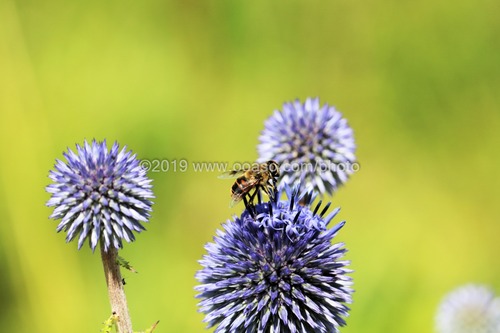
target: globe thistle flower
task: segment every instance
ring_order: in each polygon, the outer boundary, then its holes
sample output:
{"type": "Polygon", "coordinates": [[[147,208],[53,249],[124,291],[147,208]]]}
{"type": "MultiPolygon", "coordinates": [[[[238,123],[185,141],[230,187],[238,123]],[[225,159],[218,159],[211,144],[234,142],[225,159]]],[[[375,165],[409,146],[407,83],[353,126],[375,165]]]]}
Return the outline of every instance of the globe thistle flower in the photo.
{"type": "Polygon", "coordinates": [[[48,177],[54,182],[46,187],[46,191],[52,195],[46,206],[55,207],[49,218],[62,220],[57,227],[57,232],[63,231],[67,232],[66,241],[71,241],[78,235],[78,250],[82,247],[87,238],[94,252],[99,240],[104,243],[104,250],[107,251],[109,247],[122,248],[122,240],[130,242],[135,239],[134,232],[140,232],[145,229],[141,223],[149,220],[152,203],[149,199],[154,198],[151,188],[150,180],[134,155],[124,147],[120,152],[116,141],[109,152],[105,142],[98,142],[94,140],[90,145],[86,140],[82,146],[76,144],[76,153],[69,149],[63,154],[67,162],[57,160],[55,166],[48,177]]]}
{"type": "Polygon", "coordinates": [[[349,126],[346,119],[334,107],[327,104],[320,106],[319,99],[307,98],[303,105],[298,99],[292,103],[284,103],[282,112],[277,110],[265,123],[265,127],[261,134],[258,147],[259,161],[274,160],[280,164],[283,182],[294,185],[301,184],[322,194],[335,192],[340,185],[346,182],[350,175],[360,167],[356,162],[355,152],[356,148],[353,135],[353,131],[349,126]]]}
{"type": "Polygon", "coordinates": [[[216,326],[215,332],[283,332],[338,332],[338,328],[344,325],[349,309],[345,303],[351,303],[351,277],[346,275],[352,271],[346,267],[350,262],[341,259],[346,251],[343,243],[331,244],[333,238],[346,222],[339,223],[329,230],[327,226],[340,210],[335,210],[325,217],[329,204],[318,214],[321,201],[311,211],[310,206],[313,198],[310,194],[299,195],[295,192],[290,195],[288,200],[255,204],[253,213],[246,210],[232,221],[228,221],[223,225],[224,231],[218,231],[213,243],[206,244],[207,253],[200,262],[203,267],[195,276],[200,283],[197,287],[200,311],[206,314],[204,321],[211,327],[216,326]]]}
{"type": "Polygon", "coordinates": [[[453,291],[447,295],[439,306],[436,317],[436,328],[439,333],[500,333],[500,299],[495,297],[494,293],[488,288],[484,286],[470,284],[463,286],[453,291]]]}

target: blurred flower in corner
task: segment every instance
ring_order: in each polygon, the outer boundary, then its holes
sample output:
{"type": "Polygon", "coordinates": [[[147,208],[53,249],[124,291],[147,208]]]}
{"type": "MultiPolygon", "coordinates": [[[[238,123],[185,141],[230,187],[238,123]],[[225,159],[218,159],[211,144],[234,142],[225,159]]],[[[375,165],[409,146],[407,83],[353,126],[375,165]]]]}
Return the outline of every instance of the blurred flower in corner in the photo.
{"type": "Polygon", "coordinates": [[[347,121],[334,107],[327,104],[321,106],[318,98],[307,98],[303,104],[298,99],[292,103],[284,103],[282,112],[277,110],[265,123],[265,127],[260,136],[260,142],[258,146],[259,162],[273,160],[281,164],[282,181],[290,185],[305,184],[307,189],[312,189],[322,194],[331,194],[337,190],[339,186],[346,182],[350,175],[359,168],[355,155],[356,147],[352,130],[347,121]]]}
{"type": "Polygon", "coordinates": [[[311,204],[314,198],[310,193],[287,190],[287,200],[258,203],[250,213],[247,208],[240,216],[226,222],[223,231],[218,231],[213,243],[209,243],[205,246],[207,253],[200,262],[203,267],[195,276],[200,283],[197,287],[200,311],[206,315],[204,321],[211,327],[216,326],[215,332],[338,332],[338,328],[345,325],[344,317],[348,315],[347,303],[351,303],[352,279],[347,274],[352,271],[347,268],[349,261],[341,260],[346,251],[343,243],[331,244],[334,238],[345,222],[339,223],[330,229],[326,228],[338,212],[339,208],[324,216],[330,204],[321,209],[321,201],[311,210],[311,204]]]}
{"type": "Polygon", "coordinates": [[[470,284],[458,288],[447,295],[441,303],[438,309],[436,317],[436,328],[438,333],[500,333],[500,299],[495,297],[494,292],[485,286],[470,284]]]}
{"type": "Polygon", "coordinates": [[[69,242],[78,236],[78,249],[88,239],[91,249],[95,250],[99,240],[104,242],[105,252],[111,246],[117,249],[122,248],[122,240],[129,242],[135,240],[134,232],[140,232],[145,229],[140,222],[148,222],[153,202],[149,200],[153,198],[151,181],[146,175],[146,171],[142,168],[134,155],[124,147],[119,152],[119,146],[116,141],[109,152],[105,142],[98,142],[94,140],[90,145],[86,140],[82,146],[76,144],[76,153],[69,149],[63,154],[67,162],[57,160],[55,165],[49,176],[53,183],[46,187],[46,191],[52,195],[46,206],[55,207],[50,219],[62,219],[57,228],[57,232],[64,230],[67,234],[66,241],[69,242]]]}

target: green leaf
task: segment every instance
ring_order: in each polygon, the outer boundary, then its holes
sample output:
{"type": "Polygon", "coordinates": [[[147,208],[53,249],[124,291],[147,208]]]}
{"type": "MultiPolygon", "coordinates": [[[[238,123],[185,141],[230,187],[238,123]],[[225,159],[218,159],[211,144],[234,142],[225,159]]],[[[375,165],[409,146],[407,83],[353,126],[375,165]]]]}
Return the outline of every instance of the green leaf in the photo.
{"type": "Polygon", "coordinates": [[[152,333],[155,329],[159,322],[159,320],[153,324],[150,328],[145,331],[141,332],[135,332],[138,333],[152,333]]]}
{"type": "Polygon", "coordinates": [[[117,258],[117,263],[122,267],[134,273],[137,273],[137,271],[131,266],[129,262],[122,257],[118,255],[117,258]]]}
{"type": "Polygon", "coordinates": [[[104,325],[100,332],[105,333],[111,333],[111,330],[118,320],[118,315],[115,314],[117,313],[113,313],[104,323],[104,325]]]}

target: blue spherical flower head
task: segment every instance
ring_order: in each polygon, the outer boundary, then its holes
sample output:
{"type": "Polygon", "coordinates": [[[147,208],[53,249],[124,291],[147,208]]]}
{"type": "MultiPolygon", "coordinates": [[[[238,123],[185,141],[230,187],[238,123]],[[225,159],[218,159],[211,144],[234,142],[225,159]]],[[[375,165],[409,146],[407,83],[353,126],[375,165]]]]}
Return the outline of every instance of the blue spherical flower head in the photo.
{"type": "Polygon", "coordinates": [[[122,248],[122,240],[129,242],[135,240],[134,232],[140,232],[145,229],[140,222],[147,222],[150,215],[153,195],[151,181],[146,175],[146,171],[140,166],[136,156],[124,148],[119,151],[119,146],[116,142],[108,152],[106,142],[98,142],[94,140],[90,145],[86,140],[83,146],[76,145],[76,153],[69,149],[63,154],[67,162],[57,160],[54,168],[48,177],[54,182],[46,187],[46,191],[52,195],[46,206],[56,207],[49,218],[62,219],[57,228],[57,232],[64,230],[67,234],[66,241],[69,242],[78,236],[78,250],[88,238],[91,249],[95,250],[99,240],[103,242],[105,251],[111,246],[117,249],[122,248]]]}
{"type": "Polygon", "coordinates": [[[332,244],[333,238],[342,227],[344,221],[327,230],[329,223],[337,213],[338,209],[323,218],[329,204],[318,214],[321,202],[311,211],[310,205],[313,198],[309,195],[301,196],[296,193],[287,200],[278,202],[258,203],[254,208],[254,212],[244,211],[240,217],[236,217],[223,225],[224,231],[218,231],[213,243],[205,245],[207,253],[200,262],[203,267],[195,276],[201,284],[194,289],[200,292],[197,297],[202,299],[199,304],[201,312],[205,313],[205,320],[209,327],[216,326],[215,332],[279,332],[283,333],[308,332],[338,332],[339,327],[345,325],[344,317],[348,315],[349,309],[346,304],[351,302],[351,277],[346,275],[352,271],[347,268],[349,262],[341,259],[346,251],[342,243],[332,244]]]}
{"type": "Polygon", "coordinates": [[[335,192],[341,184],[345,183],[349,177],[359,166],[356,162],[355,152],[356,148],[353,133],[346,120],[334,107],[327,104],[321,106],[318,98],[314,99],[308,98],[303,104],[298,99],[292,103],[285,103],[281,111],[276,111],[265,123],[265,128],[261,134],[258,147],[259,161],[274,160],[280,164],[281,178],[284,183],[296,185],[301,184],[322,194],[335,192]]]}

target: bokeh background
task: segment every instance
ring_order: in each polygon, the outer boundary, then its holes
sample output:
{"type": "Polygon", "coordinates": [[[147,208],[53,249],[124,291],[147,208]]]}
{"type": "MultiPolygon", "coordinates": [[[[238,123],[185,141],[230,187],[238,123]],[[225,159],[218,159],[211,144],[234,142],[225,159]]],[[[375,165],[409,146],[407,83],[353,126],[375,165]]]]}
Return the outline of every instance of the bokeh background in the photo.
{"type": "MultiPolygon", "coordinates": [[[[499,237],[500,147],[500,2],[495,0],[351,1],[237,1],[231,0],[123,1],[0,0],[0,330],[18,332],[98,332],[110,311],[99,254],[64,241],[65,235],[54,232],[58,222],[47,220],[52,210],[43,205],[50,196],[43,189],[49,183],[48,172],[65,149],[92,138],[127,144],[142,159],[155,159],[219,162],[252,161],[257,158],[256,147],[264,120],[285,101],[317,96],[343,112],[355,132],[361,169],[331,200],[342,209],[337,220],[348,220],[337,238],[348,246],[356,292],[344,333],[433,332],[435,309],[446,292],[466,282],[485,283],[500,292],[499,237]]],[[[140,273],[125,273],[127,295],[135,330],[143,330],[159,319],[158,332],[205,332],[202,315],[197,312],[193,277],[204,249],[221,223],[242,210],[242,205],[228,209],[230,181],[217,179],[217,172],[194,172],[191,167],[187,172],[151,172],[156,198],[148,230],[121,251],[140,273]]]]}

